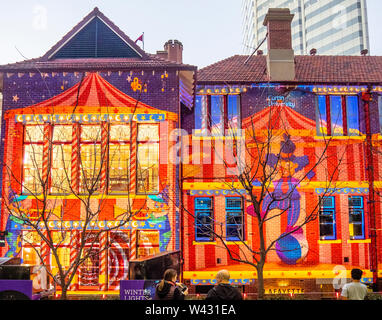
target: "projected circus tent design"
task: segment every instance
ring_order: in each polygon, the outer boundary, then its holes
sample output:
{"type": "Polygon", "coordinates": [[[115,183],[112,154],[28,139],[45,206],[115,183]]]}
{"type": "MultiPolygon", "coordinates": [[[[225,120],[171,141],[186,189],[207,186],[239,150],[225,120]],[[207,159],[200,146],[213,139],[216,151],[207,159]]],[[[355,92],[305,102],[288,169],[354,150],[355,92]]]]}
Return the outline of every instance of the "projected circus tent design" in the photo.
{"type": "MultiPolygon", "coordinates": [[[[137,128],[140,124],[151,129],[154,124],[154,135],[158,133],[158,129],[160,122],[177,120],[177,114],[157,109],[136,100],[118,90],[105,80],[97,72],[90,72],[73,87],[50,99],[29,107],[11,110],[6,113],[5,117],[9,123],[13,122],[16,128],[22,126],[26,128],[41,128],[46,135],[42,143],[47,145],[55,128],[70,128],[70,135],[63,141],[69,141],[72,148],[68,153],[70,163],[69,170],[72,190],[79,193],[81,174],[80,165],[86,165],[86,159],[80,150],[83,163],[79,163],[79,156],[74,150],[79,150],[83,126],[92,127],[109,128],[100,132],[100,150],[107,152],[110,141],[105,135],[112,137],[115,133],[113,127],[124,128],[118,135],[121,140],[114,143],[124,143],[124,140],[137,140],[137,128]],[[132,133],[129,133],[130,125],[134,128],[132,133]],[[129,135],[123,138],[122,132],[129,135]]],[[[162,197],[142,194],[141,201],[133,202],[133,211],[138,210],[138,214],[133,217],[130,222],[114,232],[110,232],[109,266],[109,287],[118,287],[120,280],[128,278],[128,261],[132,258],[140,257],[166,251],[171,238],[173,238],[174,231],[169,219],[169,205],[162,197]],[[140,247],[136,249],[136,243],[131,242],[131,232],[139,232],[140,247]],[[141,209],[142,201],[148,201],[147,207],[141,209]]],[[[100,171],[101,194],[96,202],[109,204],[99,215],[111,220],[95,220],[89,230],[99,230],[103,227],[114,226],[121,212],[125,212],[125,200],[120,196],[114,200],[110,189],[101,191],[107,187],[107,169],[111,175],[113,163],[109,161],[109,170],[105,165],[100,171]],[[102,197],[103,192],[111,194],[102,197]]],[[[58,215],[55,220],[51,220],[50,229],[60,231],[63,225],[68,232],[81,229],[81,204],[74,205],[74,210],[66,210],[63,205],[67,200],[65,194],[51,196],[51,202],[60,203],[57,207],[58,215]],[[78,220],[71,220],[77,216],[78,220]]],[[[20,252],[22,244],[20,237],[20,232],[32,232],[31,228],[15,222],[15,217],[9,216],[7,224],[9,250],[7,256],[17,256],[20,252]],[[13,244],[18,240],[18,245],[13,244]]],[[[101,265],[104,261],[98,261],[99,257],[97,253],[81,267],[79,285],[88,286],[98,286],[98,279],[101,265]]],[[[22,196],[17,199],[17,208],[14,213],[17,217],[19,206],[27,214],[38,210],[34,205],[35,194],[22,196]]],[[[130,185],[125,189],[119,189],[122,195],[130,190],[135,197],[136,187],[130,185]]],[[[137,177],[137,170],[136,165],[132,163],[130,177],[137,177]]],[[[42,163],[42,170],[48,170],[48,159],[44,157],[42,163]]],[[[134,158],[131,162],[138,161],[134,152],[130,150],[130,143],[128,153],[134,158]]],[[[16,192],[6,187],[13,196],[16,192]]],[[[167,182],[167,177],[161,176],[160,178],[167,182]]],[[[131,148],[136,147],[136,143],[132,143],[131,148]]],[[[150,134],[147,128],[143,133],[150,134]]],[[[157,137],[155,143],[159,143],[157,137]]]]}
{"type": "Polygon", "coordinates": [[[29,123],[65,123],[69,122],[92,123],[99,123],[103,121],[113,122],[129,123],[133,121],[155,122],[164,121],[167,119],[175,120],[177,115],[157,109],[132,98],[111,85],[96,72],[85,72],[86,76],[71,88],[60,94],[50,99],[26,108],[12,110],[7,113],[7,117],[14,115],[16,121],[24,124],[29,123]]]}
{"type": "MultiPolygon", "coordinates": [[[[262,218],[266,215],[271,216],[273,210],[286,211],[287,221],[285,231],[279,235],[280,239],[276,242],[275,249],[281,261],[287,264],[294,265],[304,260],[308,253],[309,247],[308,242],[302,228],[297,227],[301,212],[301,196],[298,190],[300,181],[297,173],[305,170],[306,180],[312,179],[315,174],[314,171],[308,171],[309,159],[308,155],[296,156],[296,142],[300,145],[305,145],[314,143],[316,125],[314,121],[301,115],[290,107],[285,105],[283,101],[274,101],[275,105],[271,105],[258,113],[243,120],[243,128],[249,130],[249,145],[255,148],[259,146],[253,141],[254,137],[260,137],[260,140],[266,140],[270,136],[280,146],[276,149],[277,153],[270,153],[268,156],[268,165],[274,170],[279,173],[277,178],[272,181],[274,191],[266,196],[262,205],[262,218]],[[297,131],[306,133],[304,138],[290,137],[297,131]]],[[[252,204],[246,210],[249,215],[255,216],[252,204]]]]}

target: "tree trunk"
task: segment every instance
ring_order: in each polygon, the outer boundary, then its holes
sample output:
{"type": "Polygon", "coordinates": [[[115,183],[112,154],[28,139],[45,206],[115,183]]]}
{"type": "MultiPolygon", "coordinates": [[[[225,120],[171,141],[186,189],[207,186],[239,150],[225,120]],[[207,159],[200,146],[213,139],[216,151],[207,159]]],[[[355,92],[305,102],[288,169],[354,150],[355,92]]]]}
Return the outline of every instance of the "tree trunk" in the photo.
{"type": "Polygon", "coordinates": [[[263,221],[259,220],[259,230],[260,250],[260,259],[257,265],[258,288],[258,299],[263,301],[264,297],[264,274],[263,274],[266,257],[265,241],[264,232],[264,226],[263,221]]]}
{"type": "Polygon", "coordinates": [[[265,263],[261,262],[257,265],[257,282],[258,300],[263,300],[264,298],[264,291],[265,293],[264,286],[264,281],[263,272],[264,264],[265,263]]]}
{"type": "Polygon", "coordinates": [[[60,299],[61,300],[67,300],[67,288],[68,288],[67,284],[64,284],[62,287],[62,293],[60,299]]]}

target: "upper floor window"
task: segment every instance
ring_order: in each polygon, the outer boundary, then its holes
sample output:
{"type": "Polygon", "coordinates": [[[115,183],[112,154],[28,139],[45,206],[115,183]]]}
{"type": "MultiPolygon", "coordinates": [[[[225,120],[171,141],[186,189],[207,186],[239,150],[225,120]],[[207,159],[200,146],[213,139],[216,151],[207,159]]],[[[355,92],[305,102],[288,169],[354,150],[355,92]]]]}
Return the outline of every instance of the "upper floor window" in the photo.
{"type": "Polygon", "coordinates": [[[51,178],[51,193],[58,194],[69,193],[70,189],[71,166],[72,148],[71,144],[72,140],[72,125],[55,125],[53,128],[52,151],[51,178]]]}
{"type": "Polygon", "coordinates": [[[214,239],[214,231],[213,208],[213,199],[211,198],[201,197],[203,198],[195,198],[195,241],[210,241],[214,239]]]}
{"type": "Polygon", "coordinates": [[[244,241],[244,226],[243,207],[242,198],[231,197],[227,197],[226,200],[226,240],[231,241],[244,241]]]}
{"type": "Polygon", "coordinates": [[[237,129],[239,129],[241,125],[240,116],[240,95],[200,95],[196,97],[195,108],[195,134],[200,135],[206,135],[209,133],[213,136],[221,136],[229,134],[235,134],[237,129]]]}
{"type": "Polygon", "coordinates": [[[44,125],[32,125],[28,126],[25,126],[24,134],[23,177],[23,193],[30,194],[42,193],[43,179],[42,175],[43,157],[43,151],[44,129],[44,125]]]}
{"type": "Polygon", "coordinates": [[[323,197],[321,198],[319,218],[320,232],[320,240],[336,240],[336,218],[335,201],[335,197],[331,196],[327,197],[323,197]]]}
{"type": "Polygon", "coordinates": [[[365,237],[364,218],[364,204],[363,197],[359,196],[349,196],[349,229],[350,239],[364,239],[365,237]]]}
{"type": "Polygon", "coordinates": [[[99,190],[100,186],[101,170],[102,163],[101,158],[101,125],[81,125],[80,146],[80,187],[82,192],[93,191],[99,190]]]}
{"type": "Polygon", "coordinates": [[[117,192],[127,192],[129,188],[130,166],[130,125],[114,125],[113,123],[110,127],[109,160],[109,190],[117,192]]]}
{"type": "Polygon", "coordinates": [[[327,96],[319,95],[317,98],[317,107],[316,111],[317,117],[317,131],[319,135],[338,136],[349,136],[360,135],[359,118],[359,113],[358,96],[334,96],[336,95],[327,96]]]}
{"type": "Polygon", "coordinates": [[[379,116],[380,132],[381,134],[382,132],[382,96],[378,96],[378,100],[379,116]]]}
{"type": "Polygon", "coordinates": [[[141,194],[151,193],[155,193],[159,192],[159,126],[155,124],[138,124],[137,159],[137,192],[141,194]]]}

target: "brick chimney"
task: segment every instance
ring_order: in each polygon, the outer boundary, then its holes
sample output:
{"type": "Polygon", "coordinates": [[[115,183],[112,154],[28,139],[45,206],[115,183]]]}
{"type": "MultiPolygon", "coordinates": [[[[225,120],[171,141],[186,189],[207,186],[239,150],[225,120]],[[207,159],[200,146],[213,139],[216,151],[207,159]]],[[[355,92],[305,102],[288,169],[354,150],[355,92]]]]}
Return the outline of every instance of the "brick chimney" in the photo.
{"type": "Polygon", "coordinates": [[[164,47],[164,51],[157,51],[157,55],[162,58],[175,62],[180,63],[182,63],[182,60],[183,46],[181,42],[177,40],[169,40],[165,43],[164,47]]]}
{"type": "Polygon", "coordinates": [[[271,81],[290,81],[295,79],[295,74],[294,51],[292,47],[292,40],[291,25],[294,15],[290,13],[289,9],[270,8],[264,20],[263,24],[267,27],[268,33],[268,40],[267,66],[268,76],[271,81]]]}

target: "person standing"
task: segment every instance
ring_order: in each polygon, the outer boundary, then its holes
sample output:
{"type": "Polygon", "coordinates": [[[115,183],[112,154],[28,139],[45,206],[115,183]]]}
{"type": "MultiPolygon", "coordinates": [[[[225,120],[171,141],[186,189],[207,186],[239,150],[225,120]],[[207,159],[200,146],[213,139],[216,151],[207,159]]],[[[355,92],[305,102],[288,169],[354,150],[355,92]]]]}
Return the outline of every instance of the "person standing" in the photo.
{"type": "Polygon", "coordinates": [[[241,300],[243,299],[241,294],[239,290],[236,288],[230,285],[229,281],[230,279],[230,275],[228,271],[229,270],[221,270],[216,274],[217,285],[209,291],[205,300],[225,301],[230,300],[241,300]]]}
{"type": "Polygon", "coordinates": [[[366,286],[360,282],[363,273],[362,270],[358,269],[352,269],[351,272],[352,282],[350,283],[345,284],[342,289],[341,296],[342,300],[364,300],[367,294],[368,290],[366,286]]]}
{"type": "Polygon", "coordinates": [[[160,283],[156,287],[154,300],[184,300],[186,295],[188,294],[188,289],[184,284],[176,283],[177,275],[176,270],[172,269],[167,269],[164,274],[163,278],[160,283]]]}

